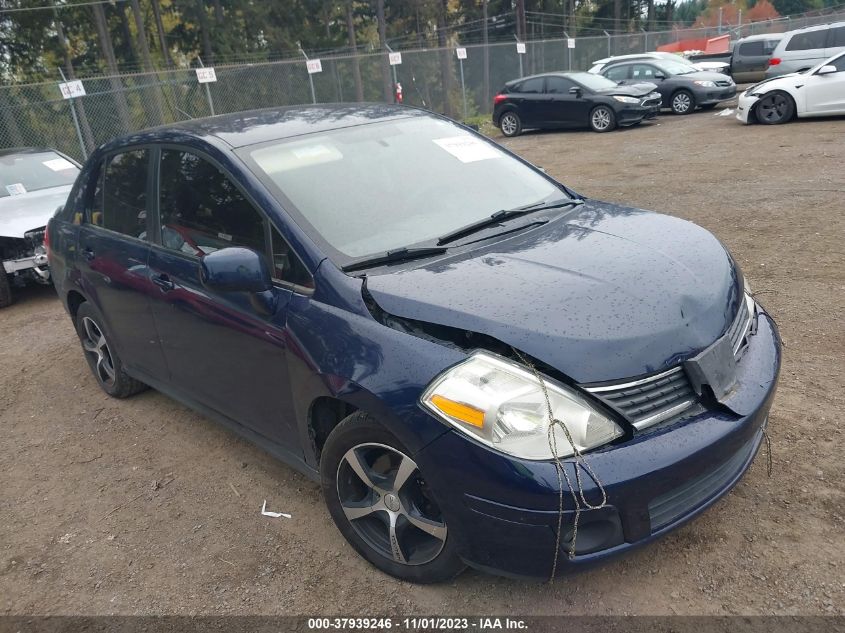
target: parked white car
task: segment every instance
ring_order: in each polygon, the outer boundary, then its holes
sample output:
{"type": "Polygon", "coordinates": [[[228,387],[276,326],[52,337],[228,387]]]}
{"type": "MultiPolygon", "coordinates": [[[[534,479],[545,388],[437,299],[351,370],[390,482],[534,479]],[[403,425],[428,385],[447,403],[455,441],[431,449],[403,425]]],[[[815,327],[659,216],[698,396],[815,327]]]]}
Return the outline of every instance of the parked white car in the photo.
{"type": "Polygon", "coordinates": [[[729,74],[730,64],[722,62],[693,62],[678,54],[667,52],[654,51],[656,52],[621,55],[600,59],[593,62],[593,66],[587,71],[593,74],[601,74],[605,67],[613,63],[635,60],[646,60],[653,59],[670,60],[685,64],[699,70],[729,74]]]}
{"type": "Polygon", "coordinates": [[[806,71],[768,79],[749,88],[739,96],[736,118],[743,123],[781,124],[796,118],[836,115],[845,115],[845,51],[806,71]]]}

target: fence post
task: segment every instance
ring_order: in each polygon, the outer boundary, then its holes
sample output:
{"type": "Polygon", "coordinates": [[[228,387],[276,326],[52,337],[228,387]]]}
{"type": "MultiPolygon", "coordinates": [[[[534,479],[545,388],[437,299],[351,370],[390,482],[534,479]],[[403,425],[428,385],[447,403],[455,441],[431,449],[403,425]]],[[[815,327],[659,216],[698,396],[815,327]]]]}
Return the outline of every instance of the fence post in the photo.
{"type": "MultiPolygon", "coordinates": [[[[209,107],[211,116],[215,116],[215,112],[211,95],[209,85],[208,83],[205,83],[204,86],[209,107]]],[[[204,68],[204,65],[199,55],[197,59],[198,59],[200,66],[204,68]]]]}
{"type": "MultiPolygon", "coordinates": [[[[463,109],[464,121],[468,118],[466,94],[464,76],[463,59],[458,53],[462,94],[463,105],[463,109]]],[[[457,48],[456,51],[457,54],[457,48]]]]}
{"type": "Polygon", "coordinates": [[[644,28],[639,29],[643,32],[644,36],[644,52],[648,52],[649,51],[648,44],[648,33],[644,28]]]}
{"type": "MultiPolygon", "coordinates": [[[[83,137],[79,123],[76,111],[74,98],[69,98],[69,103],[73,121],[82,154],[83,160],[87,160],[88,157],[87,150],[83,137]]],[[[61,68],[58,68],[63,82],[66,82],[66,78],[61,68]]]]}
{"type": "MultiPolygon", "coordinates": [[[[316,104],[315,88],[314,87],[312,73],[308,71],[308,76],[310,87],[311,94],[312,98],[312,104],[316,104]]],[[[299,43],[297,43],[299,48],[300,53],[301,53],[307,62],[309,59],[307,55],[299,43]]]]}
{"type": "Polygon", "coordinates": [[[607,38],[607,45],[608,57],[612,57],[611,46],[611,37],[609,33],[605,30],[603,30],[603,31],[607,38]]]}

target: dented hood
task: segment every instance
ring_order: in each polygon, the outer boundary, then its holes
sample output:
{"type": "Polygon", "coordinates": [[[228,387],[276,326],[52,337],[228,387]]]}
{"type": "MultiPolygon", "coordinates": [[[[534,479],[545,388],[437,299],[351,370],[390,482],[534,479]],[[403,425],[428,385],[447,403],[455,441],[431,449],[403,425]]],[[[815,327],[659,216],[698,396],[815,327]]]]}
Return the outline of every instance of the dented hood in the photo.
{"type": "Polygon", "coordinates": [[[486,334],[532,355],[581,383],[628,378],[668,367],[712,344],[726,329],[737,309],[742,285],[730,256],[712,233],[679,218],[608,204],[589,201],[573,212],[484,248],[425,263],[399,272],[368,277],[367,288],[382,309],[393,315],[486,334]]]}
{"type": "Polygon", "coordinates": [[[28,192],[21,195],[9,196],[0,198],[0,237],[23,238],[27,231],[45,226],[58,207],[65,203],[73,185],[67,185],[28,192]]]}

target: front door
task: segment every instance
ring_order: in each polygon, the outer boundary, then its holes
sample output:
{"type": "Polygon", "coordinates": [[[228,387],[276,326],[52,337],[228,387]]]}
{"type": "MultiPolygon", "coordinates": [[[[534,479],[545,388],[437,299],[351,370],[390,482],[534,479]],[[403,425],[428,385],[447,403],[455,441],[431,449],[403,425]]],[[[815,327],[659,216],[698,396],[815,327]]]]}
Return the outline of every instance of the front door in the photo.
{"type": "Polygon", "coordinates": [[[123,363],[132,374],[142,373],[156,377],[166,376],[166,367],[152,316],[149,298],[155,287],[151,282],[147,266],[150,247],[147,228],[149,192],[148,180],[150,153],[147,149],[135,149],[109,156],[99,167],[97,183],[85,205],[85,218],[79,232],[78,258],[83,290],[103,316],[104,324],[123,363]]]}
{"type": "Polygon", "coordinates": [[[845,55],[841,55],[830,64],[837,68],[837,72],[822,75],[816,74],[808,78],[804,88],[807,109],[809,114],[838,114],[845,113],[845,55]]]}
{"type": "MultiPolygon", "coordinates": [[[[178,149],[162,149],[158,161],[159,180],[157,221],[160,228],[158,243],[152,247],[149,263],[152,278],[158,286],[153,312],[170,372],[171,385],[182,394],[255,431],[301,457],[301,449],[293,411],[286,358],[288,343],[286,324],[287,307],[293,291],[290,286],[273,286],[273,300],[246,292],[223,292],[206,288],[200,281],[201,259],[210,252],[232,246],[248,247],[268,258],[268,263],[281,257],[270,253],[284,250],[278,244],[271,246],[272,236],[269,220],[251,204],[232,179],[214,164],[192,152],[178,149]]],[[[289,273],[276,267],[275,277],[289,273]]]]}
{"type": "Polygon", "coordinates": [[[583,93],[579,96],[569,92],[573,88],[579,88],[583,91],[581,86],[568,78],[556,76],[548,76],[546,80],[545,94],[541,114],[549,124],[567,127],[583,126],[587,124],[590,107],[590,102],[585,99],[583,93]]]}

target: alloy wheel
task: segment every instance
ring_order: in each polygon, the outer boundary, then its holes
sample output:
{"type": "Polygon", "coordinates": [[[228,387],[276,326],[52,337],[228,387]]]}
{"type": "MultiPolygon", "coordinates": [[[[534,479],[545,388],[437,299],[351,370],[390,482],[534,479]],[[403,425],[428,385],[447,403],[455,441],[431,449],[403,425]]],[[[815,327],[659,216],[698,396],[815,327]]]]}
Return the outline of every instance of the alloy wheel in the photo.
{"type": "Polygon", "coordinates": [[[518,123],[515,117],[511,114],[504,114],[500,122],[502,131],[506,136],[510,136],[516,134],[518,127],[518,123]]]}
{"type": "Polygon", "coordinates": [[[787,99],[783,94],[775,93],[768,95],[761,99],[757,107],[757,116],[765,122],[774,123],[780,122],[784,119],[791,108],[787,99]]]}
{"type": "Polygon", "coordinates": [[[690,96],[684,92],[680,92],[673,97],[672,102],[672,109],[679,114],[684,114],[689,110],[692,104],[690,96]]]}
{"type": "Polygon", "coordinates": [[[435,559],[444,547],[448,530],[437,505],[431,497],[417,465],[412,459],[400,451],[384,444],[366,443],[357,445],[346,452],[338,466],[336,482],[338,497],[344,513],[355,531],[373,550],[397,563],[408,565],[422,565],[435,559]]]}
{"type": "Polygon", "coordinates": [[[609,111],[604,108],[597,108],[592,115],[592,126],[598,131],[603,131],[609,128],[611,124],[611,116],[609,111]]]}
{"type": "Polygon", "coordinates": [[[100,381],[105,385],[110,386],[114,385],[116,374],[111,352],[105,337],[101,329],[94,320],[87,316],[82,319],[84,337],[81,343],[85,352],[93,357],[95,373],[100,381]]]}

